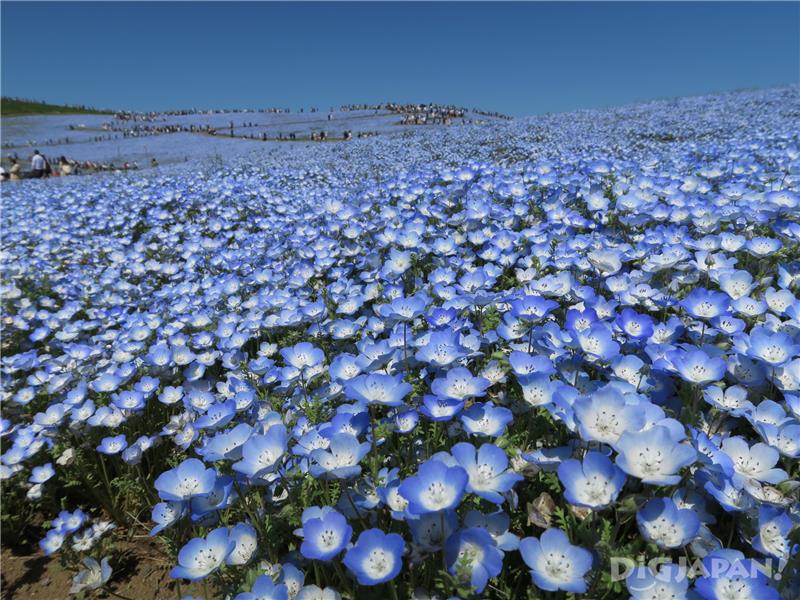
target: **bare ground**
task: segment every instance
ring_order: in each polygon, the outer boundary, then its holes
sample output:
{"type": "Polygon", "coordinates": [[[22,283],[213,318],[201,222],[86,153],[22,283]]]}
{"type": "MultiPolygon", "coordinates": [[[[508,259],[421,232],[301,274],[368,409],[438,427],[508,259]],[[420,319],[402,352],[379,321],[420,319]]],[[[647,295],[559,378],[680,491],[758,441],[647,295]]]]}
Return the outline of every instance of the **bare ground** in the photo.
{"type": "MultiPolygon", "coordinates": [[[[176,582],[169,577],[170,565],[154,541],[149,539],[135,539],[130,542],[122,542],[118,545],[121,550],[111,562],[113,573],[105,591],[96,592],[88,598],[123,598],[129,600],[155,600],[180,598],[176,582]]],[[[26,547],[16,548],[4,544],[0,557],[0,600],[54,600],[70,598],[69,591],[74,573],[63,568],[56,557],[45,557],[39,548],[26,547]]],[[[183,586],[183,594],[199,592],[188,586],[183,586]]]]}

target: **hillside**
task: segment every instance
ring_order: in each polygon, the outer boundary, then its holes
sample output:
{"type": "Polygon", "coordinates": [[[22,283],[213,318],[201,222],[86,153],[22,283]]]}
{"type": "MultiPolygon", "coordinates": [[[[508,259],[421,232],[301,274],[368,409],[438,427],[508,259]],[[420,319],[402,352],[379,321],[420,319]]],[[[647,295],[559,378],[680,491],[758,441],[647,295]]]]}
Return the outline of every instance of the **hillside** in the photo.
{"type": "Polygon", "coordinates": [[[0,115],[5,117],[18,116],[56,114],[113,114],[113,111],[81,106],[51,104],[44,102],[35,101],[15,98],[3,97],[0,100],[0,115]]]}

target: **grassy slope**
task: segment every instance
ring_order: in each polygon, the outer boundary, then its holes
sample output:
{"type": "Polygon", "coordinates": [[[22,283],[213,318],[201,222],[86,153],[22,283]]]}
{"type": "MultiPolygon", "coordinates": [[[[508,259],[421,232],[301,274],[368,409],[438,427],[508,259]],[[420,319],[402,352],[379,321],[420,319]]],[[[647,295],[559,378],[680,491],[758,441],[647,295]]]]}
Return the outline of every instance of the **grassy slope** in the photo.
{"type": "Polygon", "coordinates": [[[50,114],[113,114],[108,110],[103,110],[86,107],[59,105],[3,97],[0,100],[0,115],[5,116],[20,116],[50,114]]]}

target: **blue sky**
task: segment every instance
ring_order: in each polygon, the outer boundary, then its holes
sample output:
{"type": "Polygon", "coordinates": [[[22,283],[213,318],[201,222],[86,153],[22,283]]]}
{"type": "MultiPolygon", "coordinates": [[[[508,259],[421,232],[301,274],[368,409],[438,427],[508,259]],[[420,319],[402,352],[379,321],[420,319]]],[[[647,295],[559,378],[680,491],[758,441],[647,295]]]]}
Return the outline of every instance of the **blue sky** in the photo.
{"type": "Polygon", "coordinates": [[[333,106],[354,102],[406,101],[451,103],[521,115],[621,104],[640,100],[793,83],[800,79],[800,3],[438,3],[19,3],[2,1],[2,94],[59,102],[82,103],[105,107],[135,109],[333,106]]]}

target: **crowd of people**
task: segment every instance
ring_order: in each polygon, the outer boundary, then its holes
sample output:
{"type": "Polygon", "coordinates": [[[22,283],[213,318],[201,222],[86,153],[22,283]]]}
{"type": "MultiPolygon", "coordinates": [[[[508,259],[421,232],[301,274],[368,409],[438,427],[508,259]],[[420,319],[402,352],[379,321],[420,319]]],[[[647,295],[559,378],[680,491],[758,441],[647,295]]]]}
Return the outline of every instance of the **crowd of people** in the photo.
{"type": "MultiPolygon", "coordinates": [[[[304,134],[279,132],[276,137],[265,132],[236,135],[236,128],[261,128],[262,124],[251,121],[235,126],[232,120],[228,126],[219,127],[208,124],[168,124],[165,117],[201,114],[243,113],[247,112],[268,113],[292,113],[291,108],[266,108],[262,109],[218,110],[184,110],[144,113],[122,112],[114,113],[114,120],[100,125],[102,132],[89,138],[49,138],[45,140],[27,142],[28,147],[38,146],[62,145],[85,142],[99,142],[183,132],[211,135],[227,135],[234,138],[268,141],[345,141],[375,136],[378,132],[344,130],[339,138],[324,130],[304,134]]],[[[383,110],[403,116],[398,124],[409,125],[450,124],[460,119],[461,123],[474,122],[473,117],[467,118],[467,114],[506,119],[511,118],[500,113],[446,105],[385,102],[380,104],[350,104],[339,107],[338,111],[345,112],[374,110],[376,114],[383,110]]],[[[9,167],[0,166],[2,179],[9,180],[73,175],[83,172],[135,170],[139,168],[136,162],[121,164],[70,160],[63,156],[59,157],[55,169],[46,156],[35,150],[31,157],[30,170],[23,171],[20,159],[15,155],[8,159],[9,167]]],[[[297,112],[317,113],[321,110],[315,106],[307,109],[300,108],[297,112]]],[[[20,143],[4,142],[1,148],[8,149],[18,147],[20,143]]],[[[68,125],[70,131],[86,130],[84,125],[68,125]]],[[[327,115],[328,121],[335,121],[334,108],[327,115]]],[[[150,167],[158,166],[158,162],[153,157],[150,167]]]]}
{"type": "MultiPolygon", "coordinates": [[[[48,138],[41,140],[29,140],[22,143],[18,142],[3,142],[1,147],[4,149],[12,149],[18,147],[27,145],[28,147],[41,146],[57,146],[74,144],[79,143],[111,141],[121,139],[121,136],[116,134],[103,134],[90,137],[76,138],[65,137],[63,138],[48,138]]],[[[74,126],[69,126],[69,130],[76,130],[81,128],[74,126]]]]}
{"type": "Polygon", "coordinates": [[[195,125],[169,124],[167,125],[140,125],[120,127],[121,126],[112,126],[112,130],[121,132],[124,138],[144,137],[151,136],[175,133],[207,133],[213,128],[209,125],[195,125]]]}
{"type": "Polygon", "coordinates": [[[182,116],[204,114],[211,115],[215,114],[236,113],[246,113],[251,112],[277,114],[286,113],[292,113],[291,108],[270,107],[257,109],[246,108],[232,109],[189,109],[171,110],[159,112],[144,112],[146,113],[123,111],[118,111],[114,113],[115,119],[129,121],[162,121],[164,116],[182,116]]]}
{"type": "Polygon", "coordinates": [[[511,118],[498,112],[485,111],[447,105],[425,104],[407,104],[387,103],[383,108],[393,113],[402,114],[401,124],[406,125],[450,124],[458,120],[463,124],[476,122],[473,117],[467,118],[467,113],[484,116],[503,119],[511,118]]]}
{"type": "MultiPolygon", "coordinates": [[[[8,158],[8,168],[0,164],[0,181],[16,181],[24,179],[36,179],[77,175],[82,173],[106,171],[117,172],[126,172],[140,169],[137,162],[124,162],[120,164],[89,161],[82,161],[69,159],[62,155],[57,159],[55,168],[49,158],[35,149],[30,159],[30,170],[23,170],[21,159],[15,155],[8,158]]],[[[154,168],[159,166],[157,159],[152,157],[149,165],[154,168]]]]}

